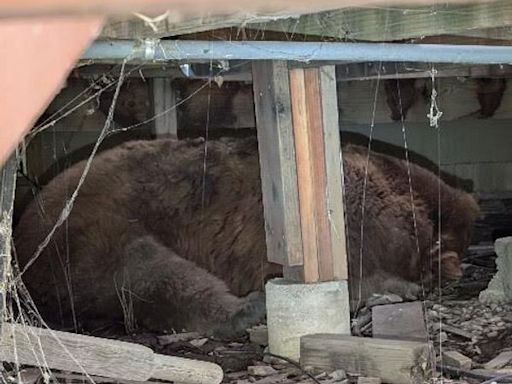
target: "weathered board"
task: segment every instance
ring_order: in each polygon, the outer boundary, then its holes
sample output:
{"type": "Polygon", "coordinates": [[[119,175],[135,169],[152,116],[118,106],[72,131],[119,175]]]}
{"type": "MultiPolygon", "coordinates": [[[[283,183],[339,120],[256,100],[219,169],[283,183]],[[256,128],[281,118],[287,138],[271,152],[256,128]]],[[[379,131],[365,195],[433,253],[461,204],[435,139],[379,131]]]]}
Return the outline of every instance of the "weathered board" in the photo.
{"type": "MultiPolygon", "coordinates": [[[[373,118],[375,123],[387,123],[392,122],[390,109],[387,103],[383,80],[376,80],[368,81],[342,81],[338,90],[338,97],[340,101],[340,119],[344,123],[368,124],[373,118]],[[372,103],[375,97],[376,99],[375,110],[372,103]]],[[[465,118],[479,118],[481,106],[478,99],[479,86],[476,80],[461,78],[443,78],[435,80],[435,88],[437,95],[437,102],[442,113],[441,121],[450,121],[465,118]]],[[[407,113],[405,122],[422,122],[428,124],[428,117],[431,101],[432,83],[430,78],[416,80],[416,100],[407,113]]],[[[501,99],[501,103],[492,116],[493,119],[512,119],[512,88],[508,82],[501,99]]]]}
{"type": "MultiPolygon", "coordinates": [[[[314,14],[304,15],[299,18],[292,18],[257,24],[260,29],[343,39],[369,41],[393,41],[434,35],[457,34],[464,35],[467,31],[508,26],[512,25],[512,3],[507,0],[464,4],[447,4],[396,6],[357,8],[350,8],[331,10],[314,14]]],[[[253,23],[250,28],[256,28],[253,23]]]]}
{"type": "Polygon", "coordinates": [[[16,154],[14,152],[4,165],[1,171],[0,200],[0,289],[0,331],[2,327],[2,323],[5,318],[5,304],[7,287],[11,263],[11,248],[12,226],[12,221],[16,180],[16,173],[17,167],[16,154]]]}
{"type": "Polygon", "coordinates": [[[0,361],[39,366],[45,366],[49,368],[127,380],[145,381],[151,378],[183,383],[200,384],[221,383],[223,376],[222,369],[216,364],[177,357],[158,355],[148,348],[140,345],[125,342],[39,328],[18,324],[4,323],[0,336],[0,361]]]}
{"type": "Polygon", "coordinates": [[[430,344],[411,341],[404,341],[358,337],[334,334],[318,334],[316,335],[306,335],[301,338],[301,349],[300,358],[302,366],[308,366],[328,370],[342,369],[349,372],[358,373],[364,376],[380,377],[384,383],[403,384],[422,383],[431,376],[433,351],[430,344]]]}
{"type": "Polygon", "coordinates": [[[299,206],[299,199],[297,189],[297,175],[295,161],[295,151],[292,122],[287,62],[253,62],[253,86],[255,98],[255,106],[262,184],[265,225],[267,244],[267,253],[269,261],[290,266],[303,265],[303,255],[299,206]]]}

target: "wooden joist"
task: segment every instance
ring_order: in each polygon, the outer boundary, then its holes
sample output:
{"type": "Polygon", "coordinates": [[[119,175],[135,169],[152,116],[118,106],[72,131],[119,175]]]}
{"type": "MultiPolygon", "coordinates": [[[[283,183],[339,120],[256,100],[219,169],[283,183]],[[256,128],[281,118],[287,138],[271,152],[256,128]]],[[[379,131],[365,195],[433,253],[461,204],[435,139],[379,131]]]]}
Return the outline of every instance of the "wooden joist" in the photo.
{"type": "Polygon", "coordinates": [[[280,19],[265,23],[252,24],[250,28],[309,35],[315,35],[324,38],[328,37],[364,41],[393,41],[435,35],[474,35],[476,30],[510,26],[512,22],[510,16],[512,9],[512,3],[507,0],[497,0],[489,2],[471,2],[464,4],[422,4],[418,2],[409,2],[407,7],[400,6],[344,8],[317,13],[304,15],[299,18],[280,19]]]}
{"type": "Polygon", "coordinates": [[[347,278],[347,270],[342,188],[342,168],[334,66],[324,66],[316,68],[289,68],[285,62],[258,62],[253,64],[253,80],[260,159],[268,256],[269,260],[284,265],[285,278],[310,282],[339,280],[347,278]]]}
{"type": "Polygon", "coordinates": [[[318,334],[316,335],[306,335],[301,338],[301,365],[328,370],[342,369],[348,372],[357,373],[365,376],[380,377],[384,383],[404,384],[422,383],[431,376],[433,352],[431,344],[412,341],[404,341],[358,337],[334,334],[318,334]]]}
{"type": "Polygon", "coordinates": [[[4,323],[1,331],[0,346],[0,361],[39,366],[45,366],[54,369],[133,381],[146,381],[152,378],[182,383],[199,384],[208,384],[221,383],[223,376],[222,369],[217,365],[212,363],[156,354],[149,348],[139,345],[119,341],[50,330],[10,323],[4,323]]]}

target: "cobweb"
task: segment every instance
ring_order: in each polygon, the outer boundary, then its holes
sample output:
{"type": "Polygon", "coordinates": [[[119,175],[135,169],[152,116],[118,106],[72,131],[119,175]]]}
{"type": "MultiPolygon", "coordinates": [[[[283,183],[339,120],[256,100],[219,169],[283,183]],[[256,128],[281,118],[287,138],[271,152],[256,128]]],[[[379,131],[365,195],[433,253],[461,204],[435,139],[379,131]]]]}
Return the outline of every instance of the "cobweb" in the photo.
{"type": "MultiPolygon", "coordinates": [[[[32,327],[36,326],[50,330],[41,316],[23,283],[22,278],[27,269],[31,267],[47,246],[51,243],[53,235],[62,226],[67,224],[67,219],[80,192],[80,188],[86,180],[91,165],[102,143],[107,137],[116,133],[129,131],[152,122],[177,108],[207,88],[209,88],[207,100],[203,168],[203,192],[202,203],[204,208],[205,190],[205,179],[208,169],[208,147],[210,127],[211,91],[213,76],[213,60],[210,60],[210,79],[184,99],[167,109],[140,122],[122,127],[113,125],[115,108],[120,91],[126,77],[143,69],[145,65],[138,65],[126,71],[127,58],[122,62],[117,79],[114,79],[114,70],[107,72],[60,108],[38,124],[24,140],[24,149],[39,134],[54,127],[57,123],[65,119],[90,102],[95,100],[104,92],[115,89],[114,95],[106,121],[95,142],[77,187],[71,193],[58,219],[27,265],[20,270],[14,260],[12,273],[8,282],[9,300],[5,317],[8,322],[22,325],[26,333],[34,332],[32,327]]],[[[382,63],[378,63],[379,67],[375,90],[369,99],[371,104],[368,147],[365,171],[361,211],[359,260],[360,272],[359,300],[362,295],[364,252],[363,254],[364,229],[367,192],[368,172],[372,150],[372,142],[376,125],[376,111],[381,81],[381,71],[382,63]]],[[[432,65],[430,111],[428,117],[430,125],[436,129],[438,164],[441,158],[440,120],[442,113],[439,108],[435,83],[436,70],[432,65]]],[[[411,173],[407,135],[407,127],[402,113],[400,124],[408,172],[408,179],[411,202],[411,213],[418,253],[419,253],[419,239],[417,231],[416,212],[413,196],[415,192],[411,173]]],[[[39,380],[45,383],[55,380],[63,374],[52,371],[44,359],[44,355],[40,345],[34,345],[35,356],[43,356],[42,360],[38,362],[39,380]]],[[[3,383],[24,382],[22,365],[15,361],[3,373],[1,378],[3,383]]],[[[359,38],[356,34],[345,31],[335,38],[329,33],[329,39],[337,41],[351,41],[359,38]]],[[[441,183],[439,179],[438,192],[438,239],[440,243],[441,223],[441,205],[440,193],[441,183]]],[[[84,379],[94,383],[98,378],[92,377],[83,369],[80,376],[67,375],[67,378],[84,379]]],[[[327,31],[333,27],[328,19],[318,18],[318,22],[322,30],[327,31]]],[[[267,32],[263,26],[253,31],[255,37],[264,39],[267,32]]],[[[383,28],[383,35],[386,36],[390,28],[397,28],[386,19],[383,28]]],[[[285,32],[285,37],[290,40],[297,40],[296,31],[285,32]]],[[[238,34],[245,35],[245,25],[238,27],[238,34]]],[[[44,213],[44,201],[39,201],[42,216],[44,213]]],[[[221,76],[229,70],[225,69],[215,76],[221,76]]],[[[399,93],[400,110],[403,102],[399,93]]],[[[438,273],[439,282],[441,282],[441,269],[438,273]]],[[[79,364],[70,353],[69,358],[79,364]]],[[[439,353],[442,353],[442,342],[440,342],[439,353]]],[[[321,34],[320,39],[328,38],[321,34]]],[[[75,322],[75,331],[79,330],[75,322]]],[[[404,13],[410,9],[403,8],[404,13]]],[[[68,282],[71,291],[72,283],[68,282]]],[[[248,63],[240,63],[241,67],[248,63]]],[[[101,379],[102,383],[109,379],[101,379]]],[[[396,13],[397,8],[391,10],[396,13]]],[[[74,296],[70,290],[70,297],[74,296]]],[[[56,342],[60,340],[55,336],[56,342]]],[[[439,300],[443,300],[440,294],[439,300]]]]}

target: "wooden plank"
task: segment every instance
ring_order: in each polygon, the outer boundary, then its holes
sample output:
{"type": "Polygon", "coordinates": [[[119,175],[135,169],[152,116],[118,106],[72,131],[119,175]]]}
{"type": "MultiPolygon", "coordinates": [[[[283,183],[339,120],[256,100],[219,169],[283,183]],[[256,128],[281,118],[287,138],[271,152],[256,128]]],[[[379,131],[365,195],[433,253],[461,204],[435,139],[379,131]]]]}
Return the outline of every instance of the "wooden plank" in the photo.
{"type": "Polygon", "coordinates": [[[333,262],[333,250],[331,244],[331,236],[327,208],[327,181],[323,125],[320,85],[320,72],[318,68],[309,68],[304,70],[305,91],[308,122],[309,146],[312,157],[312,171],[313,201],[315,213],[315,219],[317,231],[316,235],[318,268],[319,281],[331,281],[334,279],[333,262]]]}
{"type": "Polygon", "coordinates": [[[340,139],[335,66],[322,66],[320,69],[320,94],[322,114],[325,161],[325,170],[327,177],[326,182],[327,214],[329,225],[331,246],[332,248],[332,263],[333,275],[335,279],[348,279],[347,253],[346,242],[344,200],[342,187],[343,183],[343,166],[340,139]]]}
{"type": "Polygon", "coordinates": [[[217,365],[212,363],[181,358],[154,354],[152,350],[144,346],[113,340],[56,331],[17,324],[4,323],[1,331],[0,346],[0,361],[39,366],[47,366],[48,368],[135,381],[146,381],[151,378],[193,384],[221,383],[223,376],[222,369],[217,365]]]}
{"type": "Polygon", "coordinates": [[[499,369],[509,365],[512,360],[512,351],[504,351],[500,353],[496,356],[496,357],[488,362],[484,365],[484,368],[490,370],[499,369]]]}
{"type": "Polygon", "coordinates": [[[507,0],[496,0],[498,1],[463,4],[423,5],[417,1],[412,6],[410,1],[404,13],[404,7],[394,7],[388,4],[384,7],[344,8],[317,13],[304,15],[299,18],[282,19],[265,23],[252,24],[250,28],[260,28],[266,30],[337,38],[364,41],[394,41],[432,35],[463,34],[468,30],[512,26],[512,3],[507,0]]]}
{"type": "MultiPolygon", "coordinates": [[[[248,12],[257,12],[263,9],[267,11],[271,10],[277,12],[272,16],[276,17],[285,10],[290,8],[300,13],[313,12],[339,7],[341,3],[337,0],[319,0],[313,3],[309,0],[297,0],[291,5],[289,0],[276,0],[270,3],[266,0],[242,0],[235,2],[228,0],[220,0],[212,4],[210,0],[185,1],[175,0],[115,0],[109,1],[91,0],[85,4],[79,0],[41,0],[36,3],[30,0],[19,0],[15,2],[3,0],[0,3],[0,16],[6,17],[43,15],[125,14],[132,12],[148,12],[154,17],[160,12],[171,10],[175,13],[185,12],[219,14],[226,12],[238,12],[242,9],[248,12]]],[[[391,5],[410,5],[411,0],[345,0],[342,4],[346,7],[350,7],[374,5],[387,7],[391,5]]],[[[468,0],[444,0],[443,3],[455,4],[468,2],[468,0]]],[[[431,4],[432,0],[414,0],[419,4],[431,4]]],[[[478,0],[483,3],[490,0],[478,0]]]]}
{"type": "Polygon", "coordinates": [[[265,61],[253,63],[253,87],[255,98],[255,106],[262,185],[267,251],[269,261],[288,266],[303,265],[303,256],[299,209],[295,156],[289,87],[288,70],[286,62],[277,62],[265,61]]]}
{"type": "Polygon", "coordinates": [[[290,70],[289,74],[290,80],[290,88],[291,106],[297,170],[297,180],[299,200],[302,237],[304,259],[303,263],[304,267],[304,282],[314,282],[319,280],[318,260],[317,233],[315,205],[314,183],[312,166],[313,162],[313,155],[311,150],[309,132],[309,125],[306,102],[306,87],[305,83],[304,70],[299,68],[290,70]]]}
{"type": "Polygon", "coordinates": [[[154,123],[155,133],[158,138],[170,137],[175,138],[177,137],[178,124],[176,102],[176,96],[175,91],[172,85],[172,78],[167,77],[165,78],[153,78],[153,99],[154,113],[156,117],[154,123]]]}
{"type": "MultiPolygon", "coordinates": [[[[342,124],[362,124],[367,126],[370,120],[368,113],[371,109],[368,104],[369,95],[377,96],[374,119],[376,123],[392,123],[390,110],[385,97],[387,97],[382,80],[378,90],[376,90],[377,81],[344,81],[338,90],[338,98],[343,101],[340,106],[342,124]]],[[[437,101],[443,113],[441,120],[445,122],[461,119],[473,119],[479,117],[481,106],[478,100],[478,94],[481,90],[481,87],[476,79],[444,78],[436,80],[437,101]]],[[[415,85],[416,100],[407,112],[406,122],[415,122],[428,123],[427,115],[430,105],[430,95],[432,87],[431,79],[418,79],[415,85]]],[[[491,119],[510,119],[512,115],[512,88],[509,81],[501,99],[501,103],[493,115],[491,119]]],[[[496,97],[500,96],[496,92],[496,97]]]]}
{"type": "Polygon", "coordinates": [[[431,344],[411,341],[404,341],[370,338],[365,338],[334,334],[318,334],[316,335],[306,335],[301,338],[301,365],[327,370],[342,369],[349,372],[358,373],[365,376],[380,377],[383,382],[399,384],[420,383],[431,377],[433,350],[431,344]]]}
{"type": "Polygon", "coordinates": [[[379,305],[372,308],[372,316],[373,336],[379,338],[389,338],[403,340],[427,341],[428,337],[422,303],[418,301],[416,302],[400,303],[385,305],[379,305]]]}
{"type": "MultiPolygon", "coordinates": [[[[337,80],[341,82],[358,80],[356,81],[373,80],[379,78],[380,80],[401,78],[425,78],[430,79],[432,75],[432,64],[428,63],[390,62],[377,63],[373,62],[367,63],[356,63],[336,64],[337,72],[337,80]]],[[[436,78],[451,77],[489,78],[512,77],[512,66],[508,64],[498,65],[474,65],[444,64],[435,64],[436,74],[436,78]]]]}
{"type": "Polygon", "coordinates": [[[16,153],[13,153],[7,161],[1,170],[0,201],[0,329],[1,331],[6,302],[6,293],[8,284],[7,280],[11,264],[11,249],[12,227],[12,221],[16,182],[17,167],[16,160],[16,153]]]}

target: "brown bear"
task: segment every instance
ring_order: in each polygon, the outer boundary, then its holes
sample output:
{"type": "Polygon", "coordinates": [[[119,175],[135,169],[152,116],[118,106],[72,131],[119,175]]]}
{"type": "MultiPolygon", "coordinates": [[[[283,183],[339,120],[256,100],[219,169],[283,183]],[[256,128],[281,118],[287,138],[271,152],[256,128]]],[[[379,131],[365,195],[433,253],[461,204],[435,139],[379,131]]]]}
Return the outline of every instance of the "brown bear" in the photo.
{"type": "MultiPolygon", "coordinates": [[[[58,229],[42,253],[34,259],[39,246],[53,227],[84,172],[85,162],[78,163],[53,179],[23,213],[15,230],[16,252],[25,282],[44,318],[54,326],[73,326],[87,329],[109,323],[135,320],[139,325],[158,331],[184,328],[221,336],[236,335],[263,318],[265,313],[264,299],[261,295],[266,279],[282,274],[281,266],[267,262],[257,143],[255,139],[224,139],[206,142],[199,140],[161,140],[129,142],[97,155],[74,203],[68,219],[58,229]]],[[[460,255],[467,244],[478,208],[466,193],[449,187],[428,171],[403,161],[372,153],[369,159],[363,147],[347,146],[343,151],[351,300],[355,303],[362,301],[371,293],[389,291],[405,294],[416,289],[415,283],[428,278],[432,268],[432,245],[436,239],[438,213],[435,190],[441,190],[441,240],[450,239],[440,246],[441,254],[460,255]],[[409,190],[408,168],[412,177],[413,195],[409,190]],[[363,196],[365,221],[361,231],[363,196]]],[[[450,268],[457,270],[458,259],[450,268]]]]}

